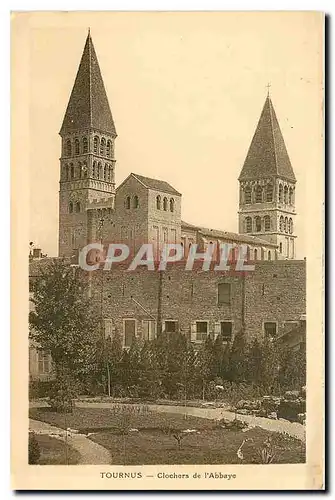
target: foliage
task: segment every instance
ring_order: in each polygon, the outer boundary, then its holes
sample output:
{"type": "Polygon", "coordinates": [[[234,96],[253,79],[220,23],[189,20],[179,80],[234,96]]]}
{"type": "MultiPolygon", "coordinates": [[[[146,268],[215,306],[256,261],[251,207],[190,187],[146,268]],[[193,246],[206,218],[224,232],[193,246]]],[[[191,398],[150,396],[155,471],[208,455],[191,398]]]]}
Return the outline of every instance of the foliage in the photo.
{"type": "Polygon", "coordinates": [[[264,442],[262,447],[259,448],[258,451],[260,458],[260,462],[263,464],[269,464],[274,462],[275,458],[275,449],[273,445],[271,437],[268,437],[264,442]]]}
{"type": "Polygon", "coordinates": [[[70,373],[63,373],[59,374],[49,393],[49,403],[52,410],[63,413],[68,413],[73,411],[74,405],[74,401],[79,391],[78,386],[78,382],[74,379],[72,377],[70,373]]]}
{"type": "Polygon", "coordinates": [[[28,449],[28,463],[31,464],[37,464],[39,460],[40,456],[40,449],[36,436],[34,432],[29,432],[28,449]]]}
{"type": "Polygon", "coordinates": [[[304,346],[300,350],[294,351],[287,347],[283,347],[280,352],[280,364],[281,368],[279,374],[279,383],[283,391],[284,390],[289,390],[294,389],[299,390],[306,385],[306,347],[304,346]]]}
{"type": "Polygon", "coordinates": [[[74,389],[64,388],[74,380],[84,381],[89,374],[96,369],[96,343],[99,331],[99,326],[97,322],[97,315],[92,311],[91,304],[86,294],[87,285],[84,273],[77,268],[72,267],[61,260],[53,260],[47,267],[42,269],[39,276],[34,281],[33,290],[34,294],[32,298],[35,308],[29,314],[30,332],[30,337],[43,350],[50,353],[54,364],[56,377],[63,393],[70,393],[74,389]],[[71,378],[67,375],[71,373],[71,378]]]}
{"type": "Polygon", "coordinates": [[[33,290],[34,294],[32,300],[36,309],[30,313],[30,337],[44,350],[50,352],[57,369],[61,366],[65,366],[73,372],[84,373],[92,363],[92,352],[95,346],[98,324],[96,319],[97,315],[93,313],[90,302],[85,292],[86,288],[84,277],[79,269],[71,267],[62,261],[54,260],[45,268],[41,270],[41,274],[34,282],[33,290]]]}
{"type": "Polygon", "coordinates": [[[223,418],[218,421],[218,425],[223,428],[235,431],[240,431],[248,427],[247,423],[235,417],[233,420],[230,420],[223,418]]]}
{"type": "Polygon", "coordinates": [[[165,399],[183,400],[198,399],[213,401],[224,401],[234,405],[241,400],[251,400],[260,398],[265,395],[279,395],[287,389],[300,389],[305,383],[305,356],[304,351],[297,352],[270,340],[259,338],[247,343],[243,332],[238,333],[231,344],[225,343],[220,335],[214,340],[209,336],[199,347],[194,345],[180,332],[171,333],[163,332],[152,342],[141,342],[136,339],[130,349],[122,351],[120,347],[115,346],[114,350],[118,355],[110,355],[113,395],[120,397],[130,397],[150,400],[165,399]]]}

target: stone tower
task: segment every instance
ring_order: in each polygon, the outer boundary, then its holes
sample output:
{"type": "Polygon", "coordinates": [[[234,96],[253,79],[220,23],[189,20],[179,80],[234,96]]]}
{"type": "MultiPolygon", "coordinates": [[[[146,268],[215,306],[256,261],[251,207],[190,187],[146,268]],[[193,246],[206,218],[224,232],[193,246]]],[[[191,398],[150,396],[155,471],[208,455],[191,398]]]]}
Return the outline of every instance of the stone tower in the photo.
{"type": "Polygon", "coordinates": [[[75,81],[60,132],[62,142],[60,164],[59,219],[59,256],[73,256],[87,241],[87,208],[89,203],[103,199],[114,198],[115,192],[115,173],[114,144],[117,136],[97,58],[91,37],[89,32],[84,49],[75,81]]]}
{"type": "Polygon", "coordinates": [[[296,180],[272,102],[269,94],[268,94],[254,135],[239,178],[240,187],[239,194],[239,232],[254,235],[278,245],[277,258],[295,259],[295,188],[296,180]]]}

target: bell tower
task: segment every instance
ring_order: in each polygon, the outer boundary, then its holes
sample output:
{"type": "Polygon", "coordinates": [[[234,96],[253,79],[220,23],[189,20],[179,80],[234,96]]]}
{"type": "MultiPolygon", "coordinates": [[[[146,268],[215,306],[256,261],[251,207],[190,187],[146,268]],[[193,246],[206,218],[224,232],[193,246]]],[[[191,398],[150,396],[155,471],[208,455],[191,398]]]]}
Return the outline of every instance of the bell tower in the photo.
{"type": "Polygon", "coordinates": [[[59,210],[59,256],[72,256],[87,243],[87,209],[90,202],[108,198],[115,198],[115,167],[114,144],[117,136],[107,96],[91,36],[89,31],[77,74],[60,132],[61,140],[59,210]]]}
{"type": "Polygon", "coordinates": [[[296,214],[295,207],[295,190],[296,180],[272,102],[268,92],[262,112],[239,178],[239,232],[253,235],[278,245],[277,258],[282,259],[294,259],[296,250],[295,219],[296,214]]]}

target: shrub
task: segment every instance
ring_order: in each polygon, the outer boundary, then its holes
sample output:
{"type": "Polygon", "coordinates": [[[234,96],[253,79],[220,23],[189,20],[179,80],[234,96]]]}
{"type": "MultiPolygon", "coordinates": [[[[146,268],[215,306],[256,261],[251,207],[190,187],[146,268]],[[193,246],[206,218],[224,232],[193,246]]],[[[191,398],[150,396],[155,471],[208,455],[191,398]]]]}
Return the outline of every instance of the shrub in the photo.
{"type": "Polygon", "coordinates": [[[48,397],[50,394],[55,383],[55,381],[54,380],[46,381],[41,381],[33,380],[29,382],[29,399],[32,400],[32,399],[48,397]]]}
{"type": "Polygon", "coordinates": [[[218,422],[220,426],[226,429],[232,430],[235,431],[239,431],[243,429],[248,427],[248,424],[239,419],[238,420],[236,417],[232,420],[228,420],[224,418],[223,418],[218,422]]]}
{"type": "Polygon", "coordinates": [[[37,464],[39,460],[40,456],[40,447],[34,432],[29,432],[28,451],[28,463],[31,464],[37,464]]]}
{"type": "Polygon", "coordinates": [[[287,399],[282,400],[278,408],[278,418],[283,418],[290,421],[298,421],[298,414],[305,413],[306,409],[306,405],[305,400],[299,398],[295,400],[285,400],[287,399]]]}
{"type": "Polygon", "coordinates": [[[51,407],[52,411],[63,413],[72,413],[74,406],[74,400],[78,394],[78,388],[76,383],[64,378],[59,378],[55,383],[52,388],[49,398],[49,403],[51,407]]]}

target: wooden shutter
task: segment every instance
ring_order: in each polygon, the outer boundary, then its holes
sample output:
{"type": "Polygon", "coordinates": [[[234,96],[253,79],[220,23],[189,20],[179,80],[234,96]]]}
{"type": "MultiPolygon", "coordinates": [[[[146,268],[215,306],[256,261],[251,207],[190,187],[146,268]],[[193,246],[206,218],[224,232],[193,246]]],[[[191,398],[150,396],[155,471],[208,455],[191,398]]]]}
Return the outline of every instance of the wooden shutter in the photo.
{"type": "Polygon", "coordinates": [[[153,320],[149,322],[149,329],[150,327],[149,334],[149,340],[152,340],[156,338],[156,321],[153,320]]]}
{"type": "Polygon", "coordinates": [[[195,321],[191,323],[191,341],[196,341],[197,339],[197,330],[196,323],[195,321]]]}
{"type": "Polygon", "coordinates": [[[220,336],[221,330],[221,326],[220,322],[215,322],[214,325],[214,338],[216,339],[219,334],[220,336]]]}

